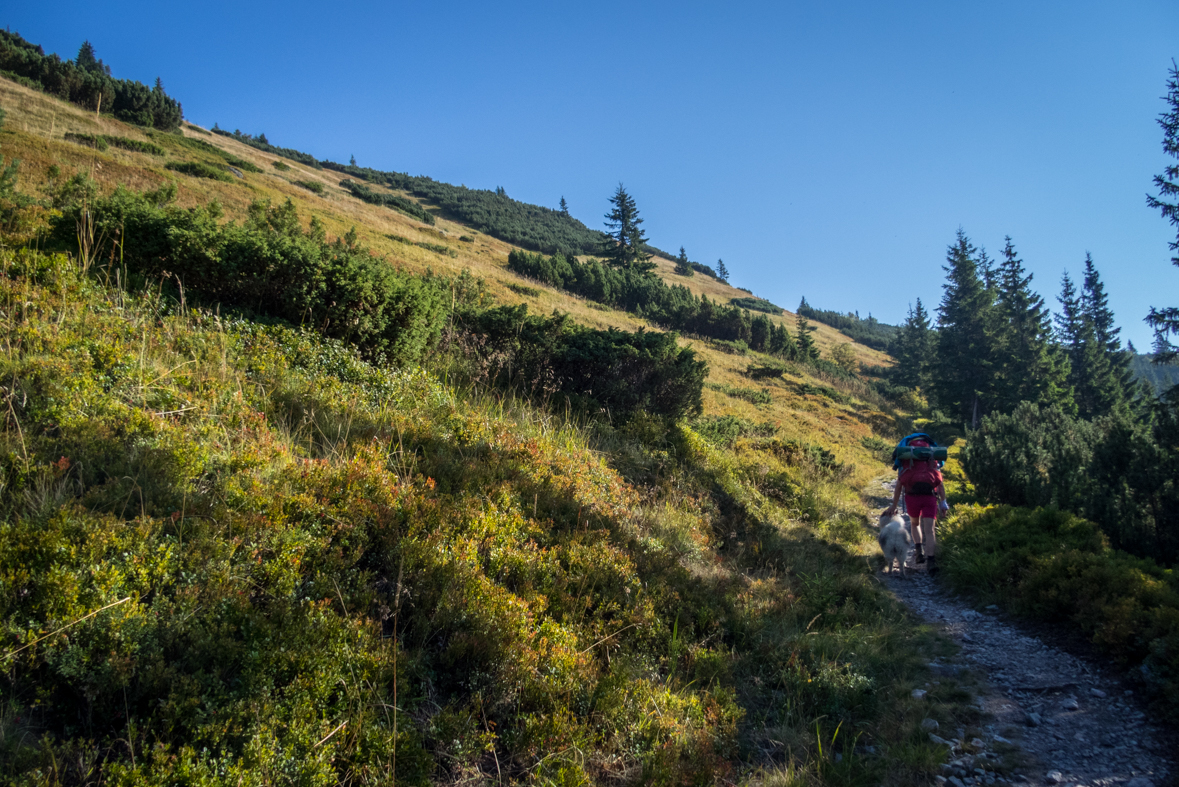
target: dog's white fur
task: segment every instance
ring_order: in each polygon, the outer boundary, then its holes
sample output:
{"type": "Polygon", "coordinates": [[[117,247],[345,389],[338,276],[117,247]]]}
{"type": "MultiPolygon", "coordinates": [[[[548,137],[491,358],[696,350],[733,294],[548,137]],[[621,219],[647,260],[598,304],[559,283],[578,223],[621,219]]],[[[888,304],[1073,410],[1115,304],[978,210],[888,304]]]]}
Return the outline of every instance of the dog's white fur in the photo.
{"type": "Polygon", "coordinates": [[[908,526],[899,512],[890,516],[880,515],[878,541],[886,561],[885,571],[892,575],[894,561],[899,564],[902,576],[907,577],[906,561],[908,552],[912,542],[912,537],[908,526]]]}

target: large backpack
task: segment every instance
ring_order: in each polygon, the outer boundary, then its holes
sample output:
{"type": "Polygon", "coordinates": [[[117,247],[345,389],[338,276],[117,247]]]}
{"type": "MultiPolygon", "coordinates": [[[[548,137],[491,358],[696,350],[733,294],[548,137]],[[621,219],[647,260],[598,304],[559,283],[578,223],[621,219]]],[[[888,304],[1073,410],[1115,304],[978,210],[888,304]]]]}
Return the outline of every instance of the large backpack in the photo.
{"type": "Polygon", "coordinates": [[[939,445],[931,436],[925,433],[914,433],[902,439],[893,451],[892,457],[894,470],[901,470],[903,464],[907,467],[915,460],[935,460],[939,469],[948,457],[948,448],[939,445]]]}
{"type": "Polygon", "coordinates": [[[904,438],[894,451],[894,467],[902,471],[899,480],[903,485],[907,495],[935,495],[938,482],[938,471],[948,454],[946,448],[938,446],[934,440],[925,433],[917,433],[904,438]]]}

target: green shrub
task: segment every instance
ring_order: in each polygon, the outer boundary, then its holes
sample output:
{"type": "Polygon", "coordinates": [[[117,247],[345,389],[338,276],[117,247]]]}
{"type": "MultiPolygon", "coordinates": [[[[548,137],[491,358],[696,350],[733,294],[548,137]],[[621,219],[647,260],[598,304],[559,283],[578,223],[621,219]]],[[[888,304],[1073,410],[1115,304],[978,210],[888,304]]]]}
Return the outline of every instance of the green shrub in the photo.
{"type": "MultiPolygon", "coordinates": [[[[187,299],[317,326],[326,336],[351,342],[372,356],[403,364],[417,360],[439,340],[450,292],[444,293],[442,282],[401,274],[357,245],[354,233],[330,242],[316,219],[303,232],[294,206],[289,200],[277,208],[267,201],[252,204],[247,222],[220,224],[220,207],[215,203],[186,211],[162,204],[157,194],[135,194],[120,189],[110,196],[96,200],[91,209],[98,237],[114,237],[116,230],[136,241],[125,245],[122,261],[133,283],[147,283],[167,273],[182,284],[187,299]]],[[[71,207],[58,222],[55,232],[59,242],[69,243],[79,207],[71,207]]]]}
{"type": "Polygon", "coordinates": [[[505,286],[510,290],[518,294],[528,297],[536,297],[542,294],[541,290],[535,288],[513,283],[509,283],[505,286]]]}
{"type": "Polygon", "coordinates": [[[445,245],[426,242],[416,242],[414,245],[433,252],[454,258],[457,257],[457,252],[445,245]]]}
{"type": "Polygon", "coordinates": [[[97,149],[101,151],[106,151],[109,145],[105,137],[101,135],[93,135],[81,133],[66,132],[63,137],[66,140],[97,149]]]}
{"type": "Polygon", "coordinates": [[[211,136],[211,132],[205,129],[196,126],[191,124],[186,123],[184,127],[186,130],[208,136],[211,136]]]}
{"type": "Polygon", "coordinates": [[[434,216],[416,203],[408,199],[392,194],[375,192],[362,183],[358,183],[348,179],[343,179],[339,185],[356,197],[367,203],[385,206],[399,211],[430,225],[434,225],[436,221],[434,216]]]}
{"type": "Polygon", "coordinates": [[[778,431],[772,423],[755,423],[750,420],[730,415],[724,416],[710,416],[696,420],[693,424],[693,429],[703,437],[716,445],[726,447],[730,446],[740,438],[755,437],[765,438],[772,437],[778,431]]]}
{"type": "Polygon", "coordinates": [[[259,173],[263,171],[260,167],[250,162],[227,153],[222,153],[224,160],[230,165],[246,172],[259,173]]]}
{"type": "Polygon", "coordinates": [[[726,385],[709,383],[707,387],[725,394],[731,397],[741,399],[757,405],[766,405],[772,403],[773,399],[769,391],[761,389],[737,387],[726,385]]]}
{"type": "Polygon", "coordinates": [[[165,150],[159,146],[152,143],[123,137],[113,136],[106,136],[105,138],[108,142],[112,146],[131,151],[145,153],[150,155],[161,156],[165,155],[165,150]]]}
{"type": "Polygon", "coordinates": [[[292,182],[293,183],[314,193],[322,197],[325,193],[325,188],[321,182],[315,181],[297,180],[292,182]]]}
{"type": "Polygon", "coordinates": [[[771,360],[764,362],[751,363],[747,368],[745,374],[752,379],[758,380],[772,378],[779,378],[791,369],[785,364],[779,361],[771,360]]]}
{"type": "Polygon", "coordinates": [[[959,506],[941,531],[946,579],[956,591],[974,595],[982,603],[999,602],[1018,615],[1068,624],[1079,629],[1095,645],[1125,667],[1138,667],[1138,673],[1166,699],[1168,712],[1175,716],[1179,701],[1179,578],[1173,570],[1160,568],[1154,561],[1111,549],[1097,525],[1058,509],[999,506],[987,508],[959,506]]]}
{"type": "Polygon", "coordinates": [[[729,299],[730,304],[738,307],[755,311],[778,315],[782,314],[785,310],[764,299],[753,297],[738,297],[729,299]]]}
{"type": "Polygon", "coordinates": [[[164,168],[191,176],[227,182],[233,181],[232,175],[222,168],[216,167],[203,162],[181,162],[173,161],[166,164],[164,168]]]}
{"type": "Polygon", "coordinates": [[[1089,483],[1084,472],[1092,455],[1095,434],[1090,424],[1071,418],[1056,407],[1040,407],[1034,403],[1024,401],[1010,414],[995,414],[984,418],[981,428],[970,435],[962,454],[963,468],[982,498],[1011,505],[1030,507],[1052,505],[1069,509],[1080,509],[1089,483]]]}
{"type": "Polygon", "coordinates": [[[459,239],[462,242],[468,243],[472,243],[476,240],[473,236],[467,235],[461,235],[459,239]]]}
{"type": "Polygon", "coordinates": [[[725,353],[733,355],[745,355],[749,352],[749,347],[747,343],[741,340],[735,341],[729,341],[721,339],[710,339],[709,344],[725,353]]]}
{"type": "Polygon", "coordinates": [[[278,160],[274,160],[270,162],[274,168],[280,171],[290,171],[291,167],[284,162],[278,160]]]}
{"type": "Polygon", "coordinates": [[[699,414],[702,408],[701,394],[707,367],[690,348],[679,348],[674,334],[590,329],[573,323],[566,314],[547,317],[529,315],[527,305],[505,306],[462,315],[461,326],[472,340],[467,353],[482,360],[488,377],[501,385],[513,387],[546,401],[558,395],[593,413],[603,413],[624,420],[643,413],[673,420],[699,414]]]}

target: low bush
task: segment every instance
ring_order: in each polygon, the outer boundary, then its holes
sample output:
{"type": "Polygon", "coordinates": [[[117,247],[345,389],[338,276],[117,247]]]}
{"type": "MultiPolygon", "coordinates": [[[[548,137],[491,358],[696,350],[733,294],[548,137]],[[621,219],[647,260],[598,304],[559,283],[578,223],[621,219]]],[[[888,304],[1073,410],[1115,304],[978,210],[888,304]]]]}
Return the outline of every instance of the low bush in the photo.
{"type": "Polygon", "coordinates": [[[467,235],[461,235],[458,239],[462,242],[468,243],[472,243],[476,240],[473,236],[467,235]]]}
{"type": "Polygon", "coordinates": [[[416,242],[414,245],[433,252],[454,258],[457,257],[457,252],[446,245],[427,242],[416,242]]]}
{"type": "Polygon", "coordinates": [[[707,385],[711,389],[716,390],[731,397],[741,399],[757,405],[767,405],[772,403],[773,398],[769,391],[761,389],[738,387],[722,384],[713,384],[711,383],[707,385]]]}
{"type": "Polygon", "coordinates": [[[200,134],[210,136],[211,132],[205,129],[196,126],[191,124],[184,124],[184,128],[189,131],[200,134]]]}
{"type": "Polygon", "coordinates": [[[1054,407],[1041,407],[1024,401],[1010,414],[996,414],[984,418],[981,427],[971,434],[962,455],[964,469],[982,499],[1011,505],[1030,506],[1055,505],[1097,522],[1115,547],[1171,566],[1179,561],[1179,487],[1173,481],[1179,474],[1179,452],[1172,447],[1179,444],[1179,413],[1162,406],[1156,409],[1152,425],[1118,413],[1091,421],[1075,418],[1054,407]]]}
{"type": "Polygon", "coordinates": [[[764,299],[753,297],[738,297],[729,299],[730,304],[747,309],[777,315],[782,314],[785,310],[764,299]]]}
{"type": "Polygon", "coordinates": [[[290,171],[291,167],[284,162],[277,160],[271,161],[271,166],[280,171],[290,171]]]}
{"type": "Polygon", "coordinates": [[[261,168],[251,162],[232,155],[228,153],[223,153],[222,155],[225,161],[230,165],[246,172],[259,173],[263,171],[261,168]]]}
{"type": "MultiPolygon", "coordinates": [[[[160,193],[134,193],[121,189],[89,206],[98,237],[123,237],[122,263],[131,284],[142,284],[166,276],[189,300],[312,325],[326,336],[351,342],[371,356],[402,364],[419,359],[439,338],[450,298],[439,282],[399,273],[357,244],[354,233],[329,241],[322,226],[314,218],[306,232],[301,227],[295,207],[289,200],[278,207],[262,201],[251,205],[247,222],[223,224],[218,203],[185,210],[168,205],[160,193]]],[[[67,207],[54,234],[63,246],[73,242],[79,206],[67,207]]]]}
{"type": "Polygon", "coordinates": [[[362,201],[391,208],[417,219],[429,225],[434,225],[436,221],[435,217],[416,202],[400,196],[386,193],[376,192],[365,185],[348,179],[340,181],[340,186],[362,201]]]}
{"type": "Polygon", "coordinates": [[[727,354],[743,356],[749,352],[749,347],[747,343],[741,340],[735,341],[731,341],[720,339],[710,339],[708,344],[727,354]]]}
{"type": "Polygon", "coordinates": [[[322,197],[325,193],[325,187],[320,181],[296,180],[293,183],[322,197]]]}
{"type": "Polygon", "coordinates": [[[739,439],[752,437],[761,438],[773,437],[778,429],[771,423],[756,423],[750,420],[730,415],[724,416],[710,416],[696,420],[692,425],[695,432],[710,442],[721,447],[729,447],[739,439]]]}
{"type": "Polygon", "coordinates": [[[946,579],[956,591],[971,594],[982,603],[998,602],[1017,615],[1071,625],[1083,633],[1092,643],[1157,691],[1171,717],[1179,718],[1179,590],[1179,575],[1150,561],[1110,548],[1098,525],[1054,508],[1041,508],[957,506],[941,531],[946,579]]]}
{"type": "Polygon", "coordinates": [[[536,288],[526,286],[512,283],[507,283],[507,288],[513,292],[528,297],[536,297],[542,294],[542,291],[536,288]]]}
{"type": "Polygon", "coordinates": [[[561,313],[547,318],[528,314],[527,304],[468,312],[459,316],[458,323],[463,333],[464,355],[476,361],[479,376],[547,402],[558,396],[581,409],[625,421],[635,415],[644,414],[675,420],[702,412],[702,389],[708,366],[689,348],[679,348],[675,334],[656,332],[625,332],[612,329],[601,331],[578,325],[561,313]]]}
{"type": "Polygon", "coordinates": [[[232,181],[232,175],[223,168],[218,167],[202,162],[189,161],[185,162],[171,161],[166,164],[164,168],[194,177],[204,178],[214,180],[228,182],[232,181]]]}
{"type": "Polygon", "coordinates": [[[109,148],[109,144],[104,136],[100,135],[94,135],[82,133],[67,132],[62,136],[65,140],[96,149],[100,151],[105,151],[109,148]]]}

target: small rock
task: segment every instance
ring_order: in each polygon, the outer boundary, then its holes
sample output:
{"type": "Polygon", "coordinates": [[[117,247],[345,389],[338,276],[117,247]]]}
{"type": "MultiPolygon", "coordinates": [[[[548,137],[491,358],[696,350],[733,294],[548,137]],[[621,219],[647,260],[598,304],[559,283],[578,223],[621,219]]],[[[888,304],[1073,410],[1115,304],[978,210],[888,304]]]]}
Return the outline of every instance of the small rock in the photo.
{"type": "Polygon", "coordinates": [[[1042,724],[1042,718],[1039,713],[1030,712],[1025,715],[1025,721],[1028,726],[1037,727],[1042,724]]]}
{"type": "Polygon", "coordinates": [[[944,739],[933,733],[930,733],[929,736],[930,741],[936,745],[942,745],[951,746],[950,742],[944,739]]]}
{"type": "Polygon", "coordinates": [[[995,743],[1011,745],[1011,741],[999,735],[993,735],[992,739],[995,743]]]}
{"type": "Polygon", "coordinates": [[[924,699],[928,691],[921,689],[914,689],[911,694],[912,697],[916,699],[924,699]]]}
{"type": "Polygon", "coordinates": [[[984,741],[979,738],[975,737],[970,741],[970,745],[975,748],[979,749],[983,749],[986,745],[984,741]]]}
{"type": "Polygon", "coordinates": [[[995,604],[986,605],[985,609],[992,612],[996,612],[1000,610],[999,606],[995,604]]]}
{"type": "Polygon", "coordinates": [[[1077,700],[1073,697],[1069,697],[1063,701],[1062,706],[1065,710],[1074,711],[1079,709],[1079,704],[1077,700]]]}
{"type": "Polygon", "coordinates": [[[949,777],[947,780],[947,784],[952,785],[952,787],[966,787],[963,781],[957,777],[949,777]]]}
{"type": "Polygon", "coordinates": [[[1045,779],[1047,783],[1054,784],[1059,784],[1064,781],[1064,777],[1062,773],[1057,770],[1047,772],[1045,779]]]}
{"type": "Polygon", "coordinates": [[[1104,698],[1108,695],[1103,691],[1097,688],[1091,688],[1089,692],[1090,695],[1097,698],[1104,698]]]}
{"type": "Polygon", "coordinates": [[[837,763],[842,762],[843,758],[843,757],[842,753],[836,753],[835,756],[835,762],[837,763]]]}
{"type": "Polygon", "coordinates": [[[1154,787],[1154,783],[1149,779],[1141,775],[1130,780],[1124,787],[1154,787]]]}
{"type": "Polygon", "coordinates": [[[936,720],[931,718],[925,718],[921,723],[921,728],[926,731],[933,732],[938,730],[940,726],[936,720]]]}

